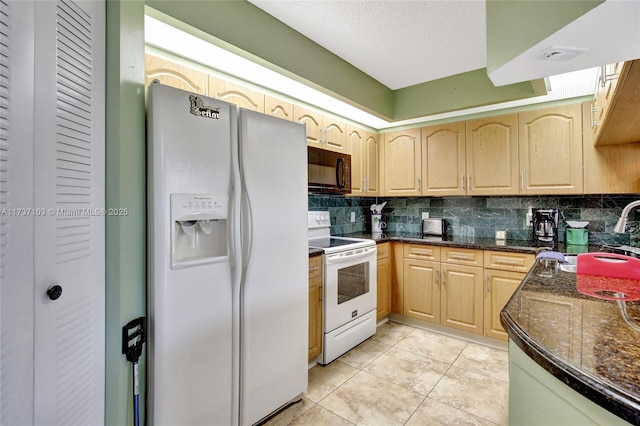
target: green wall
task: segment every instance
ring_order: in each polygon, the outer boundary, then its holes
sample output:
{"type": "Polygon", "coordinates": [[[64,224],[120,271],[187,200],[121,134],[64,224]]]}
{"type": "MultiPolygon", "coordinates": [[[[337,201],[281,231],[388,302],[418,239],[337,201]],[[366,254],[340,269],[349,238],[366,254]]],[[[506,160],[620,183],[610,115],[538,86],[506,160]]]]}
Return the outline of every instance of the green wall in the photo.
{"type": "MultiPolygon", "coordinates": [[[[146,289],[145,148],[144,63],[144,2],[140,0],[108,0],[107,6],[106,158],[106,208],[128,208],[129,216],[107,216],[106,221],[106,365],[105,425],[123,425],[132,424],[132,381],[131,365],[121,353],[121,327],[133,319],[146,314],[146,289]]],[[[143,354],[140,364],[140,378],[141,424],[144,424],[145,378],[145,358],[143,354]]]]}

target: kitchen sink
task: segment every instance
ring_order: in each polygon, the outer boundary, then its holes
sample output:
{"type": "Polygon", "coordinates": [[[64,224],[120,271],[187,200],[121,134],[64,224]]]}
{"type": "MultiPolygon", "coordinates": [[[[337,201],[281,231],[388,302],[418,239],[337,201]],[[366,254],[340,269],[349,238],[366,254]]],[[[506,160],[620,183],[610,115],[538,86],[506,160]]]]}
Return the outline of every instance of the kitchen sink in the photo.
{"type": "Polygon", "coordinates": [[[566,272],[576,273],[577,269],[578,255],[566,254],[564,256],[565,260],[569,263],[564,263],[559,265],[559,269],[566,272]]]}

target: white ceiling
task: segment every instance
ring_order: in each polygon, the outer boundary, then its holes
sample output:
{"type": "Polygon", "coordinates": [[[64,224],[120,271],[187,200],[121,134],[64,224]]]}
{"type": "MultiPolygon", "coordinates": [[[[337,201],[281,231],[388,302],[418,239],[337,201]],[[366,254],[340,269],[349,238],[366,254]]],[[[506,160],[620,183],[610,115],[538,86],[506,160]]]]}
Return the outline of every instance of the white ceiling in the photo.
{"type": "Polygon", "coordinates": [[[393,90],[486,67],[486,17],[484,0],[430,0],[328,1],[248,0],[253,4],[348,62],[393,90]]]}

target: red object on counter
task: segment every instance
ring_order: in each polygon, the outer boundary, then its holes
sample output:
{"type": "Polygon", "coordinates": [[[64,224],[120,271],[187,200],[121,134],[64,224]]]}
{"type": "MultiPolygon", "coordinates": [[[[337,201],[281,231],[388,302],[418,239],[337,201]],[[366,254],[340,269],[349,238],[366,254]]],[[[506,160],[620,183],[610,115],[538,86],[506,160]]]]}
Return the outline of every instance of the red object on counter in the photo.
{"type": "Polygon", "coordinates": [[[634,301],[640,300],[640,259],[632,257],[609,253],[586,253],[578,255],[577,270],[577,289],[580,293],[600,299],[634,301]]]}

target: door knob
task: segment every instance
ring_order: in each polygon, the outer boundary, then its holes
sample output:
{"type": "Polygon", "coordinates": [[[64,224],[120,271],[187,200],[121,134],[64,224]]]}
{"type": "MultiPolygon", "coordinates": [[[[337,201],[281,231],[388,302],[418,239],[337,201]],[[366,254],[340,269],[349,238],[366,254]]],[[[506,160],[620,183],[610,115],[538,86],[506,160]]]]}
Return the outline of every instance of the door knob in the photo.
{"type": "Polygon", "coordinates": [[[56,300],[61,296],[62,292],[62,288],[61,286],[56,284],[49,288],[46,293],[51,300],[56,300]]]}

